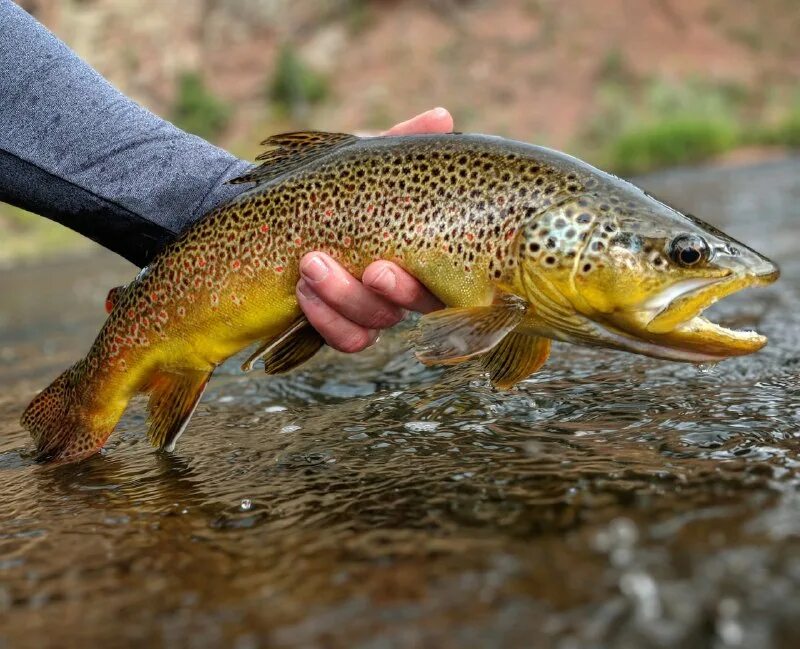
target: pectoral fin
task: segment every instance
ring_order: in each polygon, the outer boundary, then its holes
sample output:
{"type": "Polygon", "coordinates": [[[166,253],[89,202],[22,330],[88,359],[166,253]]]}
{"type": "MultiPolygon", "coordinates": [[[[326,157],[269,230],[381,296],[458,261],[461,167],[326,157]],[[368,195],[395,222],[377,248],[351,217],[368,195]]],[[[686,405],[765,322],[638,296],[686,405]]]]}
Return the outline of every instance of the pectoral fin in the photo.
{"type": "Polygon", "coordinates": [[[520,301],[510,299],[485,307],[453,308],[434,312],[421,317],[415,346],[417,359],[428,365],[450,365],[462,362],[477,355],[485,353],[493,348],[519,324],[525,315],[527,305],[520,301]]]}
{"type": "Polygon", "coordinates": [[[492,384],[499,389],[509,389],[535,372],[545,363],[550,353],[551,341],[545,338],[517,333],[510,333],[495,347],[481,359],[481,363],[489,373],[492,384]]]}
{"type": "Polygon", "coordinates": [[[211,372],[193,371],[189,370],[180,372],[158,371],[150,380],[146,390],[150,392],[148,407],[148,437],[152,445],[171,451],[192,415],[200,399],[211,376],[211,372]]]}
{"type": "Polygon", "coordinates": [[[279,336],[266,341],[242,364],[242,371],[250,371],[257,361],[263,359],[265,372],[269,374],[276,374],[286,372],[304,363],[316,354],[324,344],[324,340],[305,318],[300,318],[292,324],[292,326],[279,336]]]}

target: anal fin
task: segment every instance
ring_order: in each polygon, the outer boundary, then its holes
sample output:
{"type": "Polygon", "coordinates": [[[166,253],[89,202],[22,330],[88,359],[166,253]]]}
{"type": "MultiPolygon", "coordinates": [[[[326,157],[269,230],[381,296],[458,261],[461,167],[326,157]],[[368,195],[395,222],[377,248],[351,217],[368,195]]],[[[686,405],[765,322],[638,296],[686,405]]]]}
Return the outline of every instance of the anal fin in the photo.
{"type": "Polygon", "coordinates": [[[177,372],[159,371],[150,379],[147,389],[150,394],[148,405],[148,438],[153,446],[172,451],[178,438],[182,434],[200,399],[211,376],[211,371],[206,372],[191,370],[177,372]]]}
{"type": "Polygon", "coordinates": [[[545,338],[512,332],[505,337],[498,345],[481,358],[481,363],[489,373],[492,384],[499,389],[509,389],[535,372],[545,363],[550,353],[551,341],[545,338]]]}
{"type": "Polygon", "coordinates": [[[426,315],[421,318],[415,343],[417,359],[428,365],[453,365],[487,352],[497,345],[522,321],[528,307],[524,302],[512,299],[506,299],[492,305],[483,307],[451,308],[438,311],[426,315]]]}
{"type": "Polygon", "coordinates": [[[279,336],[266,341],[242,364],[242,371],[251,371],[257,361],[263,359],[264,363],[264,369],[267,374],[277,374],[286,372],[304,363],[316,354],[324,344],[324,340],[305,318],[299,318],[284,332],[279,336]]]}

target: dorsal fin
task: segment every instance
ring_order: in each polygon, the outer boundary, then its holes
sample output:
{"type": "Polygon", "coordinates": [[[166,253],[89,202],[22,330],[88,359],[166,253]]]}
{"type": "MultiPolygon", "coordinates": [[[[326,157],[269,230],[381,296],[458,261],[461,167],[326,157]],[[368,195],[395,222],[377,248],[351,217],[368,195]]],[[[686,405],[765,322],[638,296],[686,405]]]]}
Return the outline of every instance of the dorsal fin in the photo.
{"type": "Polygon", "coordinates": [[[316,131],[303,131],[275,135],[265,140],[260,144],[270,147],[255,159],[263,163],[243,175],[228,181],[229,184],[251,183],[262,183],[273,179],[283,174],[297,169],[334,151],[360,139],[356,136],[348,134],[316,131]]]}

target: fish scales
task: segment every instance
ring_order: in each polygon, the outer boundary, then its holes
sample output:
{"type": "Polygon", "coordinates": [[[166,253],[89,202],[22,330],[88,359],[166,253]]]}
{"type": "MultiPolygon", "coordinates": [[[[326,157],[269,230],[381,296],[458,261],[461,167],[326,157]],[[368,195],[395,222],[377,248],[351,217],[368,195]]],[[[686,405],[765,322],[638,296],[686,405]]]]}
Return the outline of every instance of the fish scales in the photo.
{"type": "MultiPolygon", "coordinates": [[[[254,342],[276,341],[302,361],[320,347],[311,328],[291,328],[302,316],[294,294],[302,255],[313,250],[328,252],[358,278],[371,261],[388,258],[415,275],[446,305],[457,311],[462,351],[451,350],[454,324],[433,318],[423,330],[422,360],[456,362],[502,349],[503,358],[484,358],[496,385],[506,388],[538,367],[548,355],[550,338],[599,345],[680,360],[693,352],[664,345],[666,338],[640,332],[635,308],[624,312],[625,318],[612,318],[617,291],[614,282],[639,272],[628,292],[643,296],[637,307],[672,285],[713,274],[708,266],[701,275],[671,260],[672,243],[687,230],[707,239],[717,234],[646,195],[637,188],[569,156],[531,145],[481,135],[443,135],[377,138],[293,134],[265,156],[267,162],[240,180],[256,179],[256,186],[206,215],[158,255],[128,286],[109,295],[111,312],[90,352],[33,402],[23,418],[42,454],[68,459],[88,455],[104,443],[134,393],[151,393],[151,440],[170,449],[187,422],[214,367],[254,342]],[[497,345],[513,331],[520,333],[514,344],[497,345]],[[514,345],[529,343],[533,353],[519,355],[514,345]],[[56,421],[69,421],[53,434],[56,421]],[[294,345],[303,336],[309,344],[294,345]],[[164,414],[172,406],[177,415],[164,414]]],[[[736,287],[777,272],[768,261],[726,236],[718,246],[737,246],[737,256],[769,268],[744,274],[736,287]]],[[[735,353],[728,338],[714,346],[735,353]]]]}

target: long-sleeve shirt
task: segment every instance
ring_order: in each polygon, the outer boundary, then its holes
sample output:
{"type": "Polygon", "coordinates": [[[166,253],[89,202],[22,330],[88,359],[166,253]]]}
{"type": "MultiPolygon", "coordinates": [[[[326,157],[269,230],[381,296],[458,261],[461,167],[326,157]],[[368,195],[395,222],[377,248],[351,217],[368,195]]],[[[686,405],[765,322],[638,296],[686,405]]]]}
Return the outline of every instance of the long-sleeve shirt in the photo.
{"type": "Polygon", "coordinates": [[[138,265],[146,265],[159,250],[205,211],[243,191],[240,186],[225,185],[225,181],[244,172],[250,165],[198,137],[186,133],[124,96],[41,24],[10,0],[0,0],[0,200],[55,220],[114,251],[138,265]]]}

